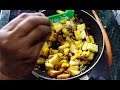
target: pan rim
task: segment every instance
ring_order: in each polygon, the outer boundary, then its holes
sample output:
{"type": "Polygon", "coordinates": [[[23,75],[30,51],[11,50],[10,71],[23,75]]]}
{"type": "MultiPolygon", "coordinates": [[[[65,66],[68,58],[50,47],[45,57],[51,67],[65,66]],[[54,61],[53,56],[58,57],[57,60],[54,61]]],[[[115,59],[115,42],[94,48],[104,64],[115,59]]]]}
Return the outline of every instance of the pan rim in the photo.
{"type": "MultiPolygon", "coordinates": [[[[36,73],[37,72],[32,71],[32,73],[36,76],[40,77],[47,80],[69,80],[73,79],[78,78],[81,76],[85,75],[86,74],[91,70],[92,70],[95,65],[96,67],[96,65],[99,61],[103,53],[104,49],[104,39],[103,32],[100,27],[99,27],[101,31],[102,32],[103,42],[102,49],[100,54],[98,58],[92,66],[87,69],[87,70],[80,74],[73,77],[68,78],[64,79],[57,79],[45,77],[36,73]]],[[[99,25],[95,18],[90,14],[84,10],[79,10],[85,13],[91,17],[98,25],[99,26],[99,25]]],[[[47,10],[45,10],[40,11],[43,12],[47,10]]]]}

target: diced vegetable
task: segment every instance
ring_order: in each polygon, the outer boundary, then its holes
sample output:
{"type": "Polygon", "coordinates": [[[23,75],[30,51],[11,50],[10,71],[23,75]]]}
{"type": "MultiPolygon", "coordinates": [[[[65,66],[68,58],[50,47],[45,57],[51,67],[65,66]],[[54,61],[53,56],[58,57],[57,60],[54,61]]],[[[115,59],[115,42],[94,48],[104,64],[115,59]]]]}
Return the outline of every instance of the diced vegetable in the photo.
{"type": "Polygon", "coordinates": [[[64,68],[68,68],[69,66],[69,64],[67,63],[62,63],[61,67],[64,68]]]}
{"type": "Polygon", "coordinates": [[[64,57],[63,56],[63,54],[61,53],[57,53],[60,58],[64,57]]]}
{"type": "Polygon", "coordinates": [[[49,54],[48,59],[50,59],[55,55],[50,55],[49,54]]]}
{"type": "Polygon", "coordinates": [[[74,61],[70,60],[69,64],[72,66],[79,65],[79,61],[77,60],[74,61]]]}
{"type": "Polygon", "coordinates": [[[53,65],[54,65],[61,60],[60,59],[60,58],[58,54],[55,54],[50,60],[49,58],[49,63],[53,65]]]}
{"type": "Polygon", "coordinates": [[[53,67],[55,66],[50,63],[45,63],[45,66],[47,70],[51,69],[55,68],[53,67]]]}
{"type": "Polygon", "coordinates": [[[69,72],[71,76],[75,76],[81,73],[79,72],[81,71],[74,70],[70,70],[70,72],[69,72]]]}
{"type": "Polygon", "coordinates": [[[77,55],[75,55],[71,57],[70,60],[73,61],[77,58],[77,55]]]}
{"type": "Polygon", "coordinates": [[[61,73],[59,71],[55,70],[48,70],[47,74],[48,72],[48,76],[49,75],[53,77],[55,77],[59,75],[61,73]]]}
{"type": "Polygon", "coordinates": [[[69,54],[69,48],[65,48],[64,50],[64,54],[67,55],[69,54]]]}
{"type": "Polygon", "coordinates": [[[77,65],[73,65],[71,66],[66,70],[68,71],[73,70],[77,70],[78,71],[79,70],[79,66],[77,65]]]}
{"type": "Polygon", "coordinates": [[[94,56],[94,53],[90,52],[89,57],[88,56],[87,60],[93,60],[94,56]]]}
{"type": "Polygon", "coordinates": [[[70,74],[61,74],[57,76],[57,79],[65,79],[70,77],[70,74]]]}
{"type": "Polygon", "coordinates": [[[75,53],[76,47],[74,44],[75,43],[71,43],[70,51],[73,53],[75,53]]]}
{"type": "Polygon", "coordinates": [[[60,14],[63,14],[65,12],[61,10],[57,10],[56,12],[60,14]]]}
{"type": "Polygon", "coordinates": [[[90,34],[89,39],[91,43],[95,43],[93,36],[92,37],[90,34]]]}
{"type": "Polygon", "coordinates": [[[74,31],[74,33],[76,40],[80,40],[81,39],[81,35],[79,31],[74,31]]]}
{"type": "Polygon", "coordinates": [[[85,42],[82,48],[82,50],[87,50],[88,43],[86,42],[85,42]]]}
{"type": "Polygon", "coordinates": [[[90,40],[89,36],[86,36],[86,40],[89,44],[90,42],[90,40]]]}
{"type": "Polygon", "coordinates": [[[82,30],[81,33],[81,38],[84,39],[85,39],[87,35],[86,34],[85,30],[82,30]]]}
{"type": "Polygon", "coordinates": [[[77,30],[80,32],[84,30],[85,30],[86,26],[85,27],[85,23],[77,25],[77,30]]]}
{"type": "Polygon", "coordinates": [[[90,43],[88,43],[87,48],[88,50],[95,53],[98,52],[98,45],[90,43]]]}
{"type": "Polygon", "coordinates": [[[52,49],[52,54],[54,54],[58,53],[59,50],[52,49]]]}
{"type": "Polygon", "coordinates": [[[82,50],[76,50],[75,52],[75,56],[79,57],[82,52],[82,50]]]}
{"type": "Polygon", "coordinates": [[[42,57],[40,57],[37,61],[37,63],[38,65],[45,64],[45,59],[42,57]]]}
{"type": "Polygon", "coordinates": [[[80,41],[73,41],[77,48],[82,42],[82,40],[78,40],[80,41]]]}
{"type": "Polygon", "coordinates": [[[68,35],[69,33],[66,28],[63,28],[62,31],[65,35],[68,35]]]}
{"type": "Polygon", "coordinates": [[[47,43],[47,41],[43,46],[42,51],[41,49],[40,55],[42,55],[46,57],[48,56],[49,47],[47,43]]]}
{"type": "Polygon", "coordinates": [[[84,57],[88,57],[90,55],[90,51],[83,51],[82,53],[84,57]]]}
{"type": "Polygon", "coordinates": [[[65,69],[64,68],[60,68],[59,71],[61,74],[65,69]]]}
{"type": "Polygon", "coordinates": [[[69,44],[71,44],[72,41],[67,35],[66,40],[69,44]]]}
{"type": "Polygon", "coordinates": [[[63,63],[68,63],[68,61],[66,60],[62,60],[60,61],[61,65],[63,63]]]}
{"type": "Polygon", "coordinates": [[[69,48],[70,46],[70,44],[69,43],[65,43],[64,45],[58,47],[59,50],[66,48],[69,48]]]}
{"type": "Polygon", "coordinates": [[[55,25],[54,23],[54,28],[56,32],[60,32],[58,31],[62,30],[63,26],[61,23],[56,23],[55,25]]]}

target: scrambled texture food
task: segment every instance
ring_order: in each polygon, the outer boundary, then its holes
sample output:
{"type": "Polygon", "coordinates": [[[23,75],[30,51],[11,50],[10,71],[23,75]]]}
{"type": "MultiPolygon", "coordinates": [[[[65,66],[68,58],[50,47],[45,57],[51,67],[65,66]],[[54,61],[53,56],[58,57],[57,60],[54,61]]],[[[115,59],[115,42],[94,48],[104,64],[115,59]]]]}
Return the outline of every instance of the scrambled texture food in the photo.
{"type": "Polygon", "coordinates": [[[52,24],[52,34],[49,40],[46,42],[45,43],[41,51],[40,52],[40,56],[38,60],[37,59],[37,64],[40,65],[44,64],[45,65],[47,74],[55,78],[60,79],[65,79],[70,77],[75,76],[81,73],[83,68],[88,64],[90,64],[91,60],[93,60],[95,53],[99,52],[98,51],[98,46],[95,42],[94,37],[88,33],[86,25],[80,19],[79,21],[76,17],[69,20],[63,20],[59,22],[55,23],[52,24]]]}

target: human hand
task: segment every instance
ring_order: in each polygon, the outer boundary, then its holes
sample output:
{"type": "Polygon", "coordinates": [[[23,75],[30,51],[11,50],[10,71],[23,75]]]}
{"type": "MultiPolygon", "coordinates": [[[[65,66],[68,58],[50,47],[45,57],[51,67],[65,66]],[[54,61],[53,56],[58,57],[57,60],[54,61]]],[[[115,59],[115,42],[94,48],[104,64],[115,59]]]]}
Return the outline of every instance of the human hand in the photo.
{"type": "Polygon", "coordinates": [[[39,56],[39,53],[44,43],[49,37],[51,33],[51,24],[50,20],[41,13],[23,13],[14,19],[5,26],[0,30],[0,74],[1,72],[3,76],[4,75],[8,77],[8,79],[24,79],[30,74],[34,67],[39,56]]]}

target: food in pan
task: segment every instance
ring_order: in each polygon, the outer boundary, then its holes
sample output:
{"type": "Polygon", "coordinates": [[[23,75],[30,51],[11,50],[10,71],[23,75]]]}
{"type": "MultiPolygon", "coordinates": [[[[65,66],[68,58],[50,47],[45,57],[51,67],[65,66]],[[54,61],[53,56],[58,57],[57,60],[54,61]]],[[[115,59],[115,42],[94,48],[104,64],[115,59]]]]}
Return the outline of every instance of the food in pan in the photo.
{"type": "Polygon", "coordinates": [[[90,64],[90,63],[94,58],[95,55],[98,51],[98,46],[95,42],[94,37],[88,32],[90,32],[90,28],[87,27],[85,23],[84,23],[82,19],[78,19],[76,15],[75,17],[70,20],[63,20],[59,22],[55,23],[52,24],[52,34],[48,41],[46,41],[41,51],[40,52],[40,56],[38,60],[37,61],[37,65],[45,65],[46,71],[47,74],[54,78],[59,79],[64,79],[75,76],[80,74],[86,66],[90,64]]]}

